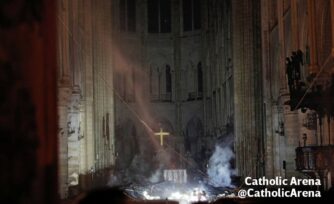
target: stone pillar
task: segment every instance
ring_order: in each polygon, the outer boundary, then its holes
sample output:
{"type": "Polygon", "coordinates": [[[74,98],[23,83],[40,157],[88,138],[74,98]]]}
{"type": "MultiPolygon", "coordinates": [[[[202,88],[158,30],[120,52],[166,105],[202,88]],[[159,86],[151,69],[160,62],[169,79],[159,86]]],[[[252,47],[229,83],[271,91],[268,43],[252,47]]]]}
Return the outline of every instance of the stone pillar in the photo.
{"type": "Polygon", "coordinates": [[[261,32],[262,40],[262,67],[263,73],[262,71],[263,91],[263,102],[262,106],[264,113],[263,115],[265,123],[264,125],[263,138],[267,139],[262,139],[261,150],[266,149],[261,154],[262,162],[261,160],[264,175],[269,178],[273,177],[273,152],[272,148],[273,144],[272,126],[271,122],[272,118],[271,101],[271,90],[267,88],[267,84],[270,80],[270,73],[269,69],[270,65],[270,55],[268,54],[270,50],[270,37],[269,32],[270,34],[269,23],[270,19],[269,10],[269,1],[265,0],[261,0],[261,17],[262,23],[261,21],[262,34],[261,32]]]}
{"type": "Polygon", "coordinates": [[[233,46],[233,65],[235,110],[234,125],[236,152],[236,157],[238,174],[243,177],[247,176],[251,176],[255,177],[257,172],[258,143],[262,133],[262,78],[260,73],[262,72],[260,56],[261,54],[261,47],[260,22],[260,2],[246,1],[237,0],[232,2],[232,8],[233,46]]]}
{"type": "Polygon", "coordinates": [[[80,166],[80,160],[82,159],[80,156],[80,140],[79,142],[80,134],[81,119],[80,112],[80,90],[78,89],[73,89],[72,93],[70,97],[70,103],[68,107],[67,123],[68,133],[67,137],[68,157],[68,176],[69,186],[77,186],[79,183],[78,176],[79,178],[80,166]]]}
{"type": "MultiPolygon", "coordinates": [[[[292,48],[292,50],[298,50],[299,48],[299,37],[298,14],[298,1],[296,0],[291,0],[291,26],[292,38],[291,42],[293,43],[292,48]]],[[[284,61],[285,63],[285,60],[284,61]]]]}
{"type": "Polygon", "coordinates": [[[298,147],[299,138],[301,134],[300,129],[299,115],[298,110],[294,111],[290,111],[290,107],[286,104],[284,107],[284,119],[285,123],[284,134],[285,139],[284,144],[284,150],[282,150],[285,156],[284,160],[286,161],[286,175],[289,179],[292,176],[296,176],[295,165],[295,148],[298,147]]]}
{"type": "Polygon", "coordinates": [[[59,128],[58,132],[59,150],[59,173],[58,171],[59,179],[59,188],[60,198],[64,199],[68,197],[68,132],[68,108],[71,96],[72,89],[71,88],[72,83],[70,79],[70,70],[69,47],[69,42],[70,38],[69,33],[69,17],[70,13],[69,6],[67,1],[58,1],[58,31],[59,35],[58,46],[58,60],[59,64],[58,75],[58,113],[59,117],[58,120],[59,128]]]}
{"type": "Polygon", "coordinates": [[[68,110],[69,100],[71,95],[71,91],[70,87],[63,86],[65,87],[60,87],[58,90],[58,111],[59,119],[58,117],[59,123],[58,135],[59,151],[59,169],[58,173],[59,179],[59,188],[60,198],[63,199],[67,198],[68,194],[68,145],[67,147],[68,141],[68,123],[67,117],[68,115],[68,110]]]}
{"type": "MultiPolygon", "coordinates": [[[[176,109],[175,107],[176,113],[175,112],[176,129],[177,137],[175,143],[179,146],[175,149],[179,149],[182,150],[183,148],[183,140],[184,142],[182,127],[182,98],[181,75],[181,18],[181,14],[180,10],[182,7],[180,6],[181,4],[180,0],[172,0],[172,20],[173,42],[173,46],[174,50],[173,51],[174,54],[173,59],[174,63],[175,85],[175,103],[176,109]]],[[[181,165],[183,161],[180,156],[180,160],[179,162],[181,165]]],[[[183,154],[183,152],[180,153],[183,154]]]]}
{"type": "MultiPolygon", "coordinates": [[[[103,174],[108,167],[109,167],[111,150],[108,146],[108,138],[106,135],[106,118],[109,113],[109,116],[113,115],[113,83],[112,70],[113,66],[111,56],[113,51],[112,48],[112,6],[111,1],[103,1],[95,2],[92,5],[92,16],[93,22],[92,26],[93,30],[92,34],[92,38],[95,39],[92,44],[92,53],[93,59],[92,63],[93,75],[93,106],[92,108],[94,120],[94,129],[93,136],[95,147],[94,155],[95,161],[94,165],[96,171],[102,171],[103,174]]],[[[109,132],[114,132],[110,128],[113,126],[109,126],[109,132]]],[[[102,183],[98,183],[100,186],[102,183]]]]}
{"type": "MultiPolygon", "coordinates": [[[[281,83],[279,84],[283,86],[281,87],[286,87],[286,82],[285,84],[286,79],[285,66],[285,54],[286,56],[285,49],[285,40],[286,36],[283,34],[285,34],[285,30],[284,13],[284,8],[283,1],[277,1],[277,10],[278,30],[278,43],[279,49],[278,54],[279,58],[279,62],[278,69],[281,71],[278,71],[279,75],[279,80],[281,83]]],[[[292,43],[294,39],[295,40],[292,35],[292,43]]],[[[277,88],[281,88],[279,87],[274,87],[277,88]]],[[[275,66],[270,66],[273,67],[275,66]]]]}
{"type": "Polygon", "coordinates": [[[317,33],[316,28],[316,17],[315,4],[315,0],[309,0],[307,1],[308,11],[308,23],[310,40],[310,57],[311,63],[309,67],[309,74],[315,74],[319,71],[318,62],[317,41],[316,37],[317,33]]]}
{"type": "Polygon", "coordinates": [[[58,81],[60,81],[63,83],[69,83],[70,81],[70,69],[69,48],[69,35],[70,31],[69,24],[69,9],[68,2],[64,0],[60,0],[62,1],[58,1],[58,16],[57,20],[58,26],[58,48],[59,46],[58,53],[59,64],[58,77],[58,81]]]}
{"type": "Polygon", "coordinates": [[[80,108],[79,106],[80,112],[80,130],[78,133],[78,140],[80,144],[80,151],[79,155],[80,155],[79,163],[80,167],[79,168],[79,173],[80,175],[85,174],[87,170],[86,169],[87,164],[86,151],[87,146],[86,142],[85,123],[86,119],[85,116],[85,101],[82,100],[80,103],[80,108]]]}
{"type": "Polygon", "coordinates": [[[83,25],[83,30],[85,34],[83,37],[83,42],[82,47],[84,51],[83,63],[83,69],[85,73],[83,78],[84,82],[84,105],[85,119],[83,122],[83,127],[85,135],[84,136],[84,140],[86,144],[85,154],[82,155],[82,159],[86,160],[86,165],[83,171],[86,175],[94,166],[94,160],[95,162],[94,153],[94,149],[95,143],[93,136],[94,136],[93,115],[93,65],[92,46],[93,40],[92,35],[93,31],[92,24],[92,4],[91,0],[84,0],[83,7],[85,15],[81,17],[83,17],[85,22],[83,25]]]}

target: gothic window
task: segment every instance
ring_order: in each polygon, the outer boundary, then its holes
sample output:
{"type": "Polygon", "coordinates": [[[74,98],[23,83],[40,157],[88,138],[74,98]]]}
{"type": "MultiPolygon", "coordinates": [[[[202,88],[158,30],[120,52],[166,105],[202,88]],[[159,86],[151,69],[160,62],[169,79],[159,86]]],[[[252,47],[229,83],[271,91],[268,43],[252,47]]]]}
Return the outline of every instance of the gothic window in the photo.
{"type": "Polygon", "coordinates": [[[120,3],[120,28],[122,31],[126,31],[135,32],[136,30],[136,0],[121,0],[120,3]]]}
{"type": "Polygon", "coordinates": [[[203,75],[201,62],[199,62],[197,68],[198,85],[198,89],[199,97],[203,92],[203,75]]]}
{"type": "Polygon", "coordinates": [[[148,0],[148,32],[153,33],[167,33],[171,32],[171,0],[148,0]]]}
{"type": "Polygon", "coordinates": [[[148,31],[152,33],[158,33],[159,31],[159,1],[157,0],[149,0],[148,3],[148,31]]]}
{"type": "Polygon", "coordinates": [[[171,70],[169,65],[166,65],[166,93],[171,93],[172,91],[172,83],[171,74],[171,70]]]}
{"type": "Polygon", "coordinates": [[[183,27],[184,31],[186,31],[197,30],[201,28],[201,11],[200,0],[183,0],[183,27]]]}
{"type": "Polygon", "coordinates": [[[122,0],[120,2],[120,28],[122,31],[126,30],[126,22],[125,24],[126,20],[126,1],[122,0]]]}

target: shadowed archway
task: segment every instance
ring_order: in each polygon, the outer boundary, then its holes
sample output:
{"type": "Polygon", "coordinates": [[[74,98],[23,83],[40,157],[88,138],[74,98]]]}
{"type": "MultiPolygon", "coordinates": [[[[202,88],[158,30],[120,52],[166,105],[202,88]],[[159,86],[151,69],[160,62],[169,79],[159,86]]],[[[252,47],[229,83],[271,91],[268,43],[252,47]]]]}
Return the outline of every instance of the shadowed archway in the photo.
{"type": "Polygon", "coordinates": [[[200,145],[202,134],[203,136],[203,126],[202,122],[199,118],[195,116],[196,117],[191,118],[187,124],[186,128],[185,143],[185,150],[196,162],[200,162],[201,160],[201,143],[200,145]]]}

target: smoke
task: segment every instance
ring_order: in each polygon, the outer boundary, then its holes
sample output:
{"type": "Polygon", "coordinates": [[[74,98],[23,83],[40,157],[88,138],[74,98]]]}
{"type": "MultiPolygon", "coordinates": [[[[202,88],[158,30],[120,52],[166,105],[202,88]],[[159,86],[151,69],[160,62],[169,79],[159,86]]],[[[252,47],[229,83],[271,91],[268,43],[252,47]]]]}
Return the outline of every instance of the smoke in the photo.
{"type": "MultiPolygon", "coordinates": [[[[155,138],[153,134],[153,127],[157,127],[157,121],[155,120],[154,113],[150,104],[149,85],[149,71],[147,67],[142,67],[140,59],[135,57],[135,55],[133,51],[133,47],[124,45],[119,42],[114,42],[113,52],[114,68],[113,66],[114,78],[114,90],[116,94],[116,99],[121,105],[123,100],[125,107],[133,117],[133,119],[139,121],[143,126],[146,132],[149,137],[149,141],[152,142],[155,148],[159,148],[160,146],[158,142],[155,138]],[[132,98],[135,102],[135,106],[127,103],[125,98],[132,98]]],[[[116,113],[117,114],[121,115],[125,113],[116,113]]]]}
{"type": "Polygon", "coordinates": [[[149,179],[150,182],[152,183],[156,183],[160,181],[161,180],[162,172],[161,168],[158,169],[153,173],[149,179]]]}
{"type": "Polygon", "coordinates": [[[231,166],[230,162],[235,156],[231,148],[233,140],[233,135],[229,134],[220,142],[215,146],[215,150],[209,161],[209,165],[207,171],[208,176],[210,184],[216,187],[234,187],[231,183],[231,176],[235,175],[235,171],[231,166]]]}

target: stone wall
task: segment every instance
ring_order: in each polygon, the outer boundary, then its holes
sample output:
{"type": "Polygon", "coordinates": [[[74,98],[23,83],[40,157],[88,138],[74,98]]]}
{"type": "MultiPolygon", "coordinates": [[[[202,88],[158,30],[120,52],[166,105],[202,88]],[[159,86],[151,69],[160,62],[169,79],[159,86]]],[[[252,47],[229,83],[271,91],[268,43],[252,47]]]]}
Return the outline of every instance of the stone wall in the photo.
{"type": "Polygon", "coordinates": [[[60,146],[59,150],[60,156],[59,169],[60,183],[59,181],[61,198],[65,198],[77,193],[79,189],[84,190],[92,187],[98,185],[97,179],[103,170],[109,169],[114,163],[114,123],[113,94],[111,50],[112,46],[111,33],[111,5],[110,1],[100,1],[97,3],[87,0],[78,0],[76,1],[59,1],[58,8],[59,13],[58,20],[59,46],[59,57],[58,87],[59,93],[58,101],[59,117],[59,136],[60,146]]]}

